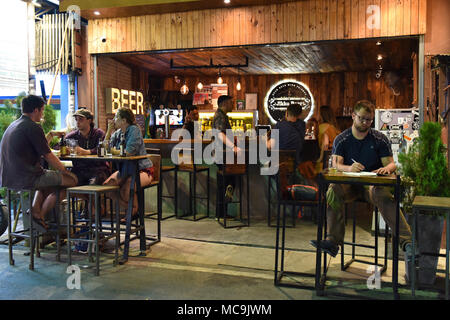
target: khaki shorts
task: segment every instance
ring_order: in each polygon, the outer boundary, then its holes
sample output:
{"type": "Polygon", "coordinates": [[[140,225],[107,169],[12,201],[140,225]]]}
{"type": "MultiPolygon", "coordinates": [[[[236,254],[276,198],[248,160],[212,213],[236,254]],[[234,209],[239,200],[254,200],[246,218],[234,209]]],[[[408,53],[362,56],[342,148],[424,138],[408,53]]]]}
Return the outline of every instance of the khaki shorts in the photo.
{"type": "Polygon", "coordinates": [[[47,188],[51,187],[60,186],[62,183],[62,173],[58,171],[48,170],[44,170],[44,174],[43,174],[37,178],[34,184],[34,188],[37,189],[47,188]]]}

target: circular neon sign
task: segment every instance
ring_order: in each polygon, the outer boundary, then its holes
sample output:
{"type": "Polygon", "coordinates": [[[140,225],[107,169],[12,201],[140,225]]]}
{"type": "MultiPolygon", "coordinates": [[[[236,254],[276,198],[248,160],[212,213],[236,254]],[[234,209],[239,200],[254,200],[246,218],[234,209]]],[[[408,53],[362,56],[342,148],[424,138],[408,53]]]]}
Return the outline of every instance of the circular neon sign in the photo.
{"type": "Polygon", "coordinates": [[[265,98],[264,103],[265,112],[273,124],[284,118],[287,107],[291,104],[300,104],[302,107],[302,118],[306,121],[314,114],[314,99],[308,87],[303,83],[296,80],[282,80],[272,86],[269,90],[265,98]]]}

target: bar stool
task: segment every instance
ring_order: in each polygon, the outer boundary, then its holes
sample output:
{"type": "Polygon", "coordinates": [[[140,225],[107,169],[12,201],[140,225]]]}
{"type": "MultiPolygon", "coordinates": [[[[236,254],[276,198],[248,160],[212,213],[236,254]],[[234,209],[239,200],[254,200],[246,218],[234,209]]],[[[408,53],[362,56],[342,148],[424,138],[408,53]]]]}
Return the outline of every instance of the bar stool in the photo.
{"type": "MultiPolygon", "coordinates": [[[[195,164],[191,156],[187,159],[183,157],[183,153],[181,150],[180,153],[181,157],[176,169],[177,173],[180,172],[187,172],[189,175],[189,214],[181,216],[177,214],[177,218],[192,221],[197,221],[209,217],[210,191],[210,170],[208,166],[200,165],[195,164]],[[207,182],[206,191],[207,189],[207,197],[202,197],[197,194],[197,174],[202,172],[206,172],[207,182]],[[206,214],[204,214],[199,217],[197,215],[197,200],[207,200],[206,214]]],[[[192,153],[193,149],[186,149],[192,153]]],[[[175,187],[178,188],[178,183],[175,187]]],[[[178,202],[175,203],[178,205],[178,202]]]]}
{"type": "Polygon", "coordinates": [[[173,199],[174,209],[174,213],[163,216],[162,209],[162,203],[161,208],[159,214],[157,210],[157,212],[151,212],[145,213],[145,218],[156,220],[165,220],[174,217],[178,217],[177,208],[177,202],[178,198],[177,191],[177,169],[175,165],[169,165],[163,166],[161,163],[162,162],[160,149],[152,148],[146,148],[147,154],[152,155],[159,155],[160,157],[160,173],[158,181],[163,179],[163,175],[167,173],[174,172],[174,185],[173,194],[162,194],[162,182],[157,185],[161,188],[160,192],[161,192],[158,198],[166,198],[173,199]]]}
{"type": "MultiPolygon", "coordinates": [[[[13,243],[14,239],[19,240],[26,239],[30,239],[30,260],[29,269],[34,271],[34,252],[36,248],[36,256],[40,258],[39,241],[39,237],[44,234],[51,233],[56,233],[57,249],[57,261],[60,261],[60,242],[59,219],[59,205],[56,205],[53,210],[56,221],[57,227],[54,231],[50,229],[45,232],[39,232],[33,221],[31,212],[33,197],[36,190],[32,188],[28,189],[17,189],[7,188],[7,199],[8,221],[8,227],[9,261],[11,266],[15,264],[13,257],[13,243]],[[27,228],[24,226],[22,230],[12,230],[11,216],[12,208],[12,192],[16,192],[20,194],[20,199],[23,215],[23,223],[25,223],[25,217],[27,217],[29,227],[27,228]],[[24,197],[27,192],[28,196],[28,204],[29,212],[27,215],[23,209],[25,202],[24,197]]],[[[59,197],[60,187],[56,189],[58,199],[59,197]]]]}
{"type": "MultiPolygon", "coordinates": [[[[295,174],[296,167],[296,163],[295,159],[296,155],[296,150],[278,150],[279,156],[279,169],[277,174],[268,176],[268,200],[267,225],[270,227],[277,227],[277,225],[271,225],[271,214],[272,210],[271,205],[271,190],[272,182],[274,181],[276,185],[276,189],[277,201],[283,200],[283,190],[280,190],[280,173],[284,184],[281,188],[284,189],[289,183],[287,181],[290,177],[291,181],[295,174]]],[[[286,227],[295,227],[296,214],[295,213],[295,207],[294,205],[291,217],[292,219],[291,225],[286,225],[286,227]]]]}
{"type": "MultiPolygon", "coordinates": [[[[379,214],[378,209],[379,208],[375,207],[375,245],[369,245],[361,244],[356,242],[356,214],[354,209],[353,211],[352,242],[346,242],[344,241],[341,247],[341,270],[344,271],[354,262],[357,262],[370,265],[374,265],[380,267],[380,274],[382,274],[386,271],[387,267],[388,238],[389,238],[388,226],[386,225],[384,237],[385,237],[385,245],[384,264],[382,265],[378,263],[378,245],[379,223],[379,214]],[[356,247],[360,247],[372,249],[374,250],[374,263],[370,262],[356,258],[356,247]],[[350,245],[352,248],[352,258],[347,262],[344,261],[345,245],[350,245]]],[[[348,212],[348,202],[345,205],[345,221],[347,220],[348,212]]]]}
{"type": "MultiPolygon", "coordinates": [[[[154,174],[153,179],[150,185],[141,188],[143,193],[148,189],[153,187],[157,187],[157,211],[153,213],[145,213],[145,217],[157,215],[157,232],[156,236],[152,236],[148,235],[146,237],[147,240],[151,240],[150,246],[157,243],[161,241],[161,232],[162,200],[161,193],[162,195],[161,176],[161,170],[162,172],[161,163],[161,156],[157,154],[152,154],[148,156],[151,161],[153,165],[154,170],[154,174]]],[[[143,195],[141,199],[144,199],[143,195]]]]}
{"type": "Polygon", "coordinates": [[[221,166],[217,172],[216,178],[218,183],[217,194],[217,207],[222,206],[223,217],[218,217],[217,221],[222,227],[227,228],[232,228],[250,226],[250,214],[249,191],[249,183],[248,164],[226,164],[221,166]],[[227,204],[224,199],[225,189],[224,181],[226,176],[234,176],[238,178],[237,183],[239,186],[239,201],[234,201],[228,202],[228,204],[233,203],[239,204],[239,219],[235,219],[233,220],[241,222],[236,224],[231,225],[227,225],[227,220],[231,220],[227,216],[227,204]],[[242,210],[242,198],[243,180],[244,176],[246,177],[247,213],[247,219],[245,220],[243,219],[242,210]]]}
{"type": "Polygon", "coordinates": [[[30,253],[30,258],[29,269],[34,271],[34,255],[35,247],[37,247],[37,251],[36,255],[39,257],[40,255],[39,250],[39,246],[36,246],[40,232],[36,228],[33,221],[31,211],[32,205],[32,201],[35,190],[33,189],[15,189],[7,188],[7,199],[8,221],[8,233],[9,255],[9,261],[10,265],[14,265],[15,263],[13,256],[13,239],[29,239],[30,253]],[[24,193],[28,193],[29,208],[30,210],[29,214],[25,214],[25,211],[23,211],[23,222],[25,225],[25,217],[27,217],[29,227],[27,228],[24,226],[22,230],[14,231],[12,229],[11,216],[13,199],[12,198],[12,192],[17,192],[20,196],[20,201],[22,205],[22,208],[24,208],[24,193]]]}
{"type": "Polygon", "coordinates": [[[119,186],[112,186],[86,185],[69,188],[67,190],[68,213],[67,230],[68,265],[72,265],[71,246],[72,241],[87,242],[89,247],[88,252],[89,261],[92,262],[92,244],[95,244],[96,264],[95,271],[95,275],[99,276],[99,256],[100,252],[99,247],[99,237],[103,235],[105,240],[115,238],[115,255],[114,266],[116,266],[118,262],[118,251],[120,240],[119,198],[119,186]],[[75,223],[73,207],[73,200],[81,194],[88,195],[89,197],[88,205],[89,217],[86,222],[88,223],[88,239],[82,237],[85,232],[78,233],[78,237],[72,236],[70,232],[87,227],[75,223]],[[101,221],[100,204],[101,196],[112,193],[116,193],[115,208],[116,213],[115,220],[110,221],[110,227],[103,227],[101,221]],[[93,196],[95,207],[94,220],[93,222],[92,204],[93,196]],[[109,230],[109,233],[103,232],[103,230],[109,230]]]}
{"type": "MultiPolygon", "coordinates": [[[[314,289],[314,285],[309,285],[298,283],[287,282],[283,281],[283,277],[288,276],[315,277],[315,274],[293,271],[289,271],[285,270],[284,260],[285,256],[285,243],[286,223],[286,206],[292,206],[293,215],[293,220],[295,219],[295,208],[299,206],[302,207],[309,207],[318,208],[318,201],[302,200],[295,200],[287,199],[285,192],[287,178],[293,176],[296,169],[295,162],[295,151],[280,151],[280,167],[283,166],[275,176],[277,184],[277,199],[278,205],[277,212],[275,257],[274,278],[274,285],[277,286],[290,287],[306,289],[314,289]],[[282,222],[280,226],[281,206],[283,206],[282,222]],[[281,232],[281,242],[280,239],[280,230],[281,232]]],[[[293,221],[291,227],[295,227],[295,221],[293,221]]],[[[268,222],[270,227],[270,219],[268,222]]]]}
{"type": "MultiPolygon", "coordinates": [[[[413,220],[412,233],[412,252],[416,252],[417,234],[416,227],[417,229],[417,218],[418,214],[433,214],[432,210],[440,215],[444,215],[446,219],[446,254],[437,254],[438,257],[445,257],[446,263],[445,270],[438,270],[435,272],[445,273],[445,299],[449,300],[449,271],[450,249],[450,197],[440,197],[416,196],[412,205],[413,220]]],[[[415,297],[415,291],[417,274],[419,266],[416,267],[416,263],[415,259],[412,259],[411,264],[411,288],[413,297],[415,297]]],[[[420,255],[429,256],[437,256],[434,254],[424,252],[420,252],[420,255]]]]}

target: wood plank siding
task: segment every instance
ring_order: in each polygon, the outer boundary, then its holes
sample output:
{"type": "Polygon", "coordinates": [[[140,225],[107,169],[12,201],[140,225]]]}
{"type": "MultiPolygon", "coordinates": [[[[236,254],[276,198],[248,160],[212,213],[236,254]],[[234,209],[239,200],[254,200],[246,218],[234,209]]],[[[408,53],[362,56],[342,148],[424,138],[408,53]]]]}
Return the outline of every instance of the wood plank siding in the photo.
{"type": "Polygon", "coordinates": [[[403,36],[425,34],[426,30],[426,18],[427,0],[305,0],[294,2],[261,6],[256,6],[200,10],[185,12],[89,20],[88,31],[88,50],[90,54],[198,48],[205,48],[261,44],[291,43],[311,41],[403,36]],[[379,17],[374,17],[375,12],[379,12],[379,17]],[[102,37],[106,37],[106,41],[102,43],[102,37]],[[376,8],[372,11],[367,9],[376,8]]]}

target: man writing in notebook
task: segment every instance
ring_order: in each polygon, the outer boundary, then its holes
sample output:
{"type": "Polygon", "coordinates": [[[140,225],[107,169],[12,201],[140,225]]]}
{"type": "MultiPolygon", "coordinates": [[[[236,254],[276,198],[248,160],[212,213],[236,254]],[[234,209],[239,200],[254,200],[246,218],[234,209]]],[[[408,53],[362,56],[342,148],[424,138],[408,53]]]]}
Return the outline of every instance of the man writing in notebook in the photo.
{"type": "MultiPolygon", "coordinates": [[[[333,145],[332,152],[337,170],[344,172],[359,172],[366,171],[381,174],[390,174],[395,172],[396,166],[393,157],[390,143],[387,137],[381,133],[371,128],[375,112],[375,107],[370,101],[362,100],[355,104],[352,116],[353,125],[335,138],[333,145]]],[[[327,239],[318,244],[316,240],[312,240],[311,244],[315,247],[319,246],[322,250],[335,257],[339,250],[338,246],[343,244],[345,232],[344,215],[344,204],[358,200],[364,200],[378,207],[381,214],[391,229],[395,231],[396,215],[396,204],[388,187],[374,186],[362,186],[343,184],[330,184],[327,193],[327,239]]],[[[399,233],[400,245],[409,260],[411,258],[411,229],[400,211],[399,222],[399,233]]]]}

